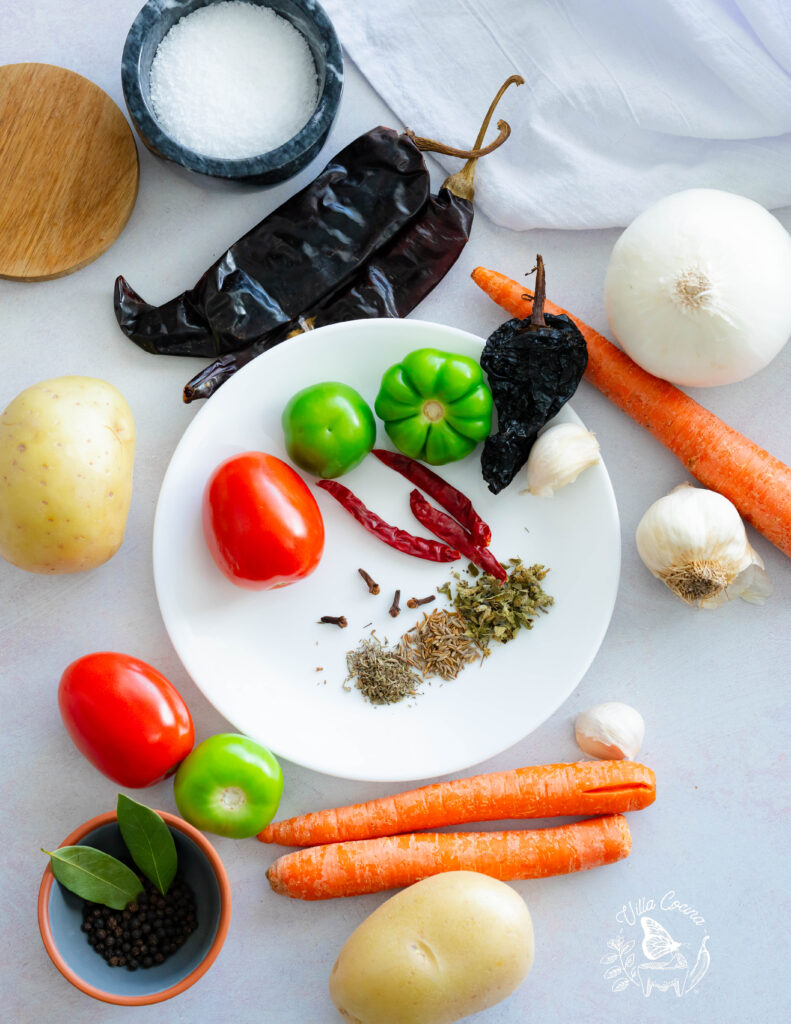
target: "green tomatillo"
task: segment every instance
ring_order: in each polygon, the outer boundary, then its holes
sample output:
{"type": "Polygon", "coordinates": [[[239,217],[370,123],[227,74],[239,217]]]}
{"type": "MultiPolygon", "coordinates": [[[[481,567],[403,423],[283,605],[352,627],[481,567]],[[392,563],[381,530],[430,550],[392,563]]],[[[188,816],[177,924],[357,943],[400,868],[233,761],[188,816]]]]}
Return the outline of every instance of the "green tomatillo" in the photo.
{"type": "Polygon", "coordinates": [[[179,812],[188,822],[201,830],[232,838],[246,838],[257,834],[270,822],[277,810],[282,792],[283,778],[279,764],[272,753],[250,738],[239,734],[219,734],[205,740],[194,749],[181,764],[175,776],[174,791],[179,812]]]}
{"type": "Polygon", "coordinates": [[[410,457],[436,466],[465,458],[492,430],[492,396],[479,365],[474,359],[426,347],[412,352],[385,372],[375,404],[375,412],[384,422],[386,432],[399,450],[410,457]]]}
{"type": "Polygon", "coordinates": [[[322,478],[330,479],[343,475],[356,467],[374,446],[376,434],[375,419],[369,406],[358,392],[344,384],[336,382],[324,382],[309,386],[296,393],[287,404],[282,415],[282,423],[288,455],[297,466],[322,478]]]}

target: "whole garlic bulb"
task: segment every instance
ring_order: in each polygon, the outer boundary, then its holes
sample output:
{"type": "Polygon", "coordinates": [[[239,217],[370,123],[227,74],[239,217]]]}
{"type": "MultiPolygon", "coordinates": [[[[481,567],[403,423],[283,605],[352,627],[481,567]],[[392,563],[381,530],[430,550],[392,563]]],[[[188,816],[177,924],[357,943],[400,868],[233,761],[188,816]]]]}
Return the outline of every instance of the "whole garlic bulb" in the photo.
{"type": "Polygon", "coordinates": [[[629,705],[617,702],[605,702],[578,714],[575,721],[575,735],[577,744],[585,753],[600,759],[634,759],[642,744],[645,731],[644,720],[638,711],[629,705]]]}
{"type": "Polygon", "coordinates": [[[695,487],[685,483],[651,505],[637,526],[636,541],[640,557],[649,570],[683,601],[705,608],[716,607],[738,596],[749,602],[762,604],[772,590],[761,559],[748,542],[744,525],[735,506],[725,497],[713,491],[695,487]]]}
{"type": "Polygon", "coordinates": [[[599,462],[599,445],[594,435],[578,423],[561,423],[547,429],[534,442],[527,461],[527,492],[542,497],[551,497],[556,490],[572,482],[587,468],[599,462]]]}

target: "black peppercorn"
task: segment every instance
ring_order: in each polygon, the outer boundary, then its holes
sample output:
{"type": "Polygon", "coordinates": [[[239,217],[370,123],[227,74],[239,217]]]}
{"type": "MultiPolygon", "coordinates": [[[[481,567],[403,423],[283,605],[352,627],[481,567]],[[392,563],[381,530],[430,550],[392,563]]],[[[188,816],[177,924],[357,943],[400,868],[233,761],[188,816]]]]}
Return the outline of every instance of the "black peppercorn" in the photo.
{"type": "Polygon", "coordinates": [[[180,948],[197,926],[194,892],[178,875],[165,897],[158,893],[150,882],[144,880],[144,891],[133,904],[121,912],[111,913],[110,908],[84,901],[81,930],[85,933],[87,941],[110,966],[135,970],[159,965],[180,948]]]}

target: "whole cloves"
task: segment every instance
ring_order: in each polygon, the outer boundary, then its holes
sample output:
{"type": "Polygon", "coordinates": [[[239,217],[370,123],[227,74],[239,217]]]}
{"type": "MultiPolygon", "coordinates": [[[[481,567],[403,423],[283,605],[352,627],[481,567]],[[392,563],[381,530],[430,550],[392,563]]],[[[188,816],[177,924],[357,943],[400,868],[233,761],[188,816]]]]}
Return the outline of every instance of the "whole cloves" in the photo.
{"type": "Polygon", "coordinates": [[[364,569],[360,568],[359,567],[358,572],[366,584],[371,595],[378,595],[380,592],[380,587],[364,569]]]}
{"type": "Polygon", "coordinates": [[[390,617],[396,618],[400,613],[400,590],[396,590],[394,597],[393,602],[389,610],[390,617]]]}
{"type": "Polygon", "coordinates": [[[340,628],[345,628],[348,624],[347,620],[345,616],[337,616],[325,615],[320,618],[319,622],[325,624],[332,624],[336,625],[340,628]]]}
{"type": "Polygon", "coordinates": [[[411,609],[416,608],[435,601],[435,595],[430,595],[423,598],[418,598],[412,597],[407,602],[407,607],[411,609]]]}

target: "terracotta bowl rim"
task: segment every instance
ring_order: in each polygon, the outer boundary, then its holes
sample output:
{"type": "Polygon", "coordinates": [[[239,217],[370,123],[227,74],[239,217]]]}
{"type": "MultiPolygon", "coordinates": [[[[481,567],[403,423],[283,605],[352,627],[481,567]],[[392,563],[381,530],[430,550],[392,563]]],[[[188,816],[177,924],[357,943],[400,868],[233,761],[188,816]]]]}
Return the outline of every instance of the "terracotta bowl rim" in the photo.
{"type": "MultiPolygon", "coordinates": [[[[168,825],[193,840],[210,863],[218,883],[220,896],[220,916],[216,934],[211,946],[202,961],[187,975],[177,983],[161,991],[137,996],[119,995],[100,989],[86,982],[69,967],[55,943],[49,920],[49,901],[51,889],[55,879],[49,863],[44,871],[38,895],[38,922],[43,943],[50,958],[62,975],[79,990],[94,998],[110,1004],[132,1006],[147,1005],[165,1001],[185,991],[203,976],[216,959],[226,939],[231,917],[231,891],[224,865],[213,846],[203,834],[178,816],[162,810],[158,812],[168,825]]],[[[99,815],[82,824],[60,843],[59,847],[77,844],[92,831],[117,820],[117,812],[111,811],[99,815]]]]}

